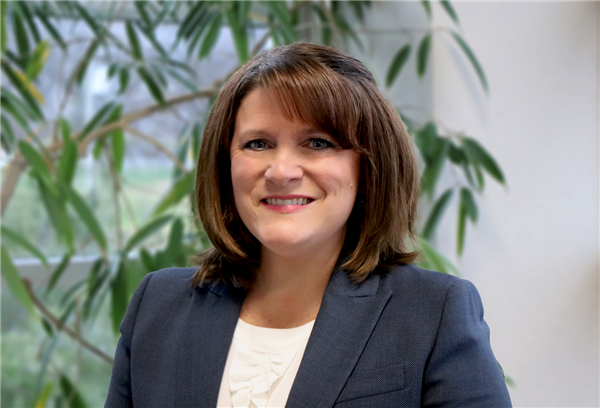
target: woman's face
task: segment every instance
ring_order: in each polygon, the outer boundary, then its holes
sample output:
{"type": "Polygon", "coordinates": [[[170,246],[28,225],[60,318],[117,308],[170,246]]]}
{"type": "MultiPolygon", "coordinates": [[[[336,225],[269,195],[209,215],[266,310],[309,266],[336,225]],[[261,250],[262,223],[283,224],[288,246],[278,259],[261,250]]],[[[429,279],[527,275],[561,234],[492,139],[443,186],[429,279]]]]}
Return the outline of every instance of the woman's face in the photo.
{"type": "Polygon", "coordinates": [[[230,151],[232,182],[236,207],[246,227],[268,250],[281,255],[299,255],[308,251],[342,245],[346,224],[354,204],[358,185],[359,156],[354,150],[342,149],[333,137],[306,123],[287,120],[272,90],[258,88],[249,93],[243,100],[236,117],[235,129],[230,151]]]}

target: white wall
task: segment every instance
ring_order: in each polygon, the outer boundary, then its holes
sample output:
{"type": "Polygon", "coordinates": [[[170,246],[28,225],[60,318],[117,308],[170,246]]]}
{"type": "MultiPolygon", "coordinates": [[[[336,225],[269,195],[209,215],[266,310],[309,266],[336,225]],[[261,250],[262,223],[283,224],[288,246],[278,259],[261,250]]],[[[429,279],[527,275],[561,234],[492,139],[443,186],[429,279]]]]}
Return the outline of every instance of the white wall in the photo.
{"type": "MultiPolygon", "coordinates": [[[[484,66],[490,82],[490,98],[485,98],[463,58],[457,58],[456,47],[449,47],[448,40],[436,43],[434,82],[434,111],[450,128],[463,129],[489,147],[506,172],[509,191],[490,183],[481,204],[481,221],[476,229],[470,229],[464,258],[460,265],[467,278],[477,285],[484,300],[487,318],[492,328],[492,343],[498,358],[518,385],[511,393],[515,406],[599,406],[599,241],[598,237],[599,185],[599,3],[456,3],[466,37],[484,66]]],[[[443,246],[450,249],[453,244],[454,230],[447,224],[440,239],[443,246]]]]}
{"type": "MultiPolygon", "coordinates": [[[[404,99],[398,90],[417,92],[416,99],[450,129],[461,131],[481,141],[497,158],[507,177],[508,190],[488,179],[485,193],[480,201],[480,221],[476,227],[468,229],[465,254],[458,264],[465,277],[477,285],[483,300],[493,348],[508,375],[516,382],[516,388],[510,390],[514,405],[520,407],[599,407],[599,143],[599,4],[595,2],[567,3],[454,3],[466,38],[484,67],[490,84],[490,96],[484,94],[471,67],[448,35],[436,35],[434,42],[434,69],[421,88],[397,86],[391,94],[399,104],[404,99]]],[[[394,27],[394,23],[414,13],[415,3],[378,2],[373,5],[377,15],[367,23],[377,29],[394,27]]],[[[437,242],[449,255],[455,251],[455,206],[441,227],[437,242]]],[[[401,45],[397,38],[371,41],[377,48],[374,53],[387,63],[391,59],[390,44],[395,52],[401,45]]],[[[451,25],[439,5],[434,5],[434,26],[451,25]]],[[[415,81],[414,74],[407,74],[404,80],[415,81]]]]}

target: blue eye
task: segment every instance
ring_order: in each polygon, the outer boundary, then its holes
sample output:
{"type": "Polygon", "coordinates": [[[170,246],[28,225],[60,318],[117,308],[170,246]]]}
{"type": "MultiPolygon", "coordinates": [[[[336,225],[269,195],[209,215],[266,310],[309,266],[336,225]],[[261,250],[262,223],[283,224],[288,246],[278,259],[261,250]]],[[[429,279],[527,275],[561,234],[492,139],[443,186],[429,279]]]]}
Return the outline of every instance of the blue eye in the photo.
{"type": "Polygon", "coordinates": [[[323,150],[327,149],[335,147],[334,146],[334,144],[329,141],[325,139],[319,138],[313,138],[315,139],[310,139],[309,144],[310,147],[316,150],[323,150]]]}
{"type": "Polygon", "coordinates": [[[255,150],[265,150],[268,146],[266,141],[258,139],[254,140],[252,140],[246,143],[242,146],[246,149],[255,150]]]}

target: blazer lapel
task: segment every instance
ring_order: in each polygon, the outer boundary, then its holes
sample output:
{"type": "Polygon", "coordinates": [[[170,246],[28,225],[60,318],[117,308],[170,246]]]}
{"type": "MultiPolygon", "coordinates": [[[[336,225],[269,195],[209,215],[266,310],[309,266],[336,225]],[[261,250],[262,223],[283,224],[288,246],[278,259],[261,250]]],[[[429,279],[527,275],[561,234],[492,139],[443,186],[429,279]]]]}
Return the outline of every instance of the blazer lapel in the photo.
{"type": "Polygon", "coordinates": [[[186,319],[187,328],[182,331],[178,356],[176,402],[175,407],[216,407],[221,381],[230,347],[244,297],[243,292],[231,292],[224,284],[218,284],[210,289],[193,289],[190,296],[186,319]]]}
{"type": "Polygon", "coordinates": [[[385,306],[392,295],[390,291],[379,293],[379,276],[372,276],[360,285],[352,284],[347,273],[338,267],[333,273],[327,288],[301,363],[286,404],[290,407],[329,407],[333,406],[359,358],[385,306]]]}

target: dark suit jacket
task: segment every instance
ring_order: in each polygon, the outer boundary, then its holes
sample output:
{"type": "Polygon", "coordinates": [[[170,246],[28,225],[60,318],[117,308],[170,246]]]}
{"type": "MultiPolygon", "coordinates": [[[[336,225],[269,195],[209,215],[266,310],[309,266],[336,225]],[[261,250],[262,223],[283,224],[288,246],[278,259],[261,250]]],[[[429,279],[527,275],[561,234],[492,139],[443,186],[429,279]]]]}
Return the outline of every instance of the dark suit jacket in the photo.
{"type": "MultiPolygon", "coordinates": [[[[344,271],[336,268],[328,285],[299,369],[287,402],[287,407],[510,407],[511,403],[501,372],[489,344],[489,330],[483,319],[483,308],[477,291],[470,282],[439,273],[422,270],[410,265],[400,265],[386,275],[370,277],[360,285],[352,284],[344,271]]],[[[133,297],[121,326],[122,337],[118,343],[106,407],[215,407],[225,364],[244,295],[221,284],[192,289],[189,284],[195,268],[171,268],[150,274],[142,281],[133,297]]]]}

